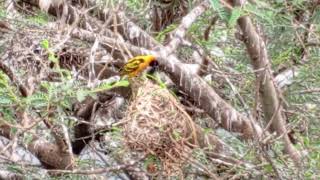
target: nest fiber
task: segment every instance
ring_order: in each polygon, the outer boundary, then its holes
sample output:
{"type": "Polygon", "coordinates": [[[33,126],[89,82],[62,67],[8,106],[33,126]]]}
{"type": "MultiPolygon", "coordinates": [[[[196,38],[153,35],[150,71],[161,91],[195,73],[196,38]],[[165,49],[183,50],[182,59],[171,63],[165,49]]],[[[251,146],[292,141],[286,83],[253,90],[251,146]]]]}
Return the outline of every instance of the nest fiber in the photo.
{"type": "Polygon", "coordinates": [[[154,84],[150,81],[146,80],[143,81],[138,83],[134,81],[130,84],[134,86],[138,84],[137,89],[132,91],[136,93],[131,103],[128,108],[125,119],[127,122],[124,128],[124,133],[128,147],[132,150],[143,152],[154,155],[159,158],[165,171],[166,172],[171,174],[173,170],[179,169],[185,160],[185,158],[190,152],[189,143],[195,138],[193,134],[194,125],[191,119],[174,97],[167,89],[154,84]]]}

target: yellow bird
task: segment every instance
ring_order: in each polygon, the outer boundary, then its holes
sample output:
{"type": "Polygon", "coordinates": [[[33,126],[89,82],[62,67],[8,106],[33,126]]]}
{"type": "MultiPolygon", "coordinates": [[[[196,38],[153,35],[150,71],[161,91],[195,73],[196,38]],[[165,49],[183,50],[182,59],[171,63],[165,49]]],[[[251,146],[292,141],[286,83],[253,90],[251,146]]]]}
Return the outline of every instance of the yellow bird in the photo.
{"type": "Polygon", "coordinates": [[[129,60],[128,61],[123,67],[120,71],[120,75],[122,76],[127,75],[129,76],[129,78],[135,77],[140,73],[145,70],[148,66],[153,64],[156,61],[155,56],[151,55],[144,55],[142,56],[137,56],[129,60]]]}

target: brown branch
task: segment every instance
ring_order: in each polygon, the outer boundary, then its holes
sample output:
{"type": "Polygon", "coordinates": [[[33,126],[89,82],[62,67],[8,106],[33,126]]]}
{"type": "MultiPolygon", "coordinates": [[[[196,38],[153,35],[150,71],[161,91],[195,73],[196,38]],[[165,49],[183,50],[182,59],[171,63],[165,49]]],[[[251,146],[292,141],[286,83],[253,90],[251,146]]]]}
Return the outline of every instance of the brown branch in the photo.
{"type": "MultiPolygon", "coordinates": [[[[254,70],[265,69],[265,70],[256,72],[257,80],[259,80],[260,86],[260,97],[266,122],[274,117],[274,119],[272,122],[272,128],[276,131],[278,135],[284,134],[286,132],[285,121],[281,113],[282,111],[282,106],[279,101],[279,92],[274,84],[269,61],[266,47],[265,43],[256,30],[249,17],[247,16],[243,16],[238,19],[238,24],[244,36],[244,42],[247,48],[248,53],[250,57],[252,66],[253,66],[254,70]],[[278,106],[281,110],[276,111],[278,106]]],[[[296,165],[300,165],[301,156],[299,152],[295,149],[290,140],[287,134],[283,135],[283,140],[285,144],[285,150],[290,156],[296,165]]],[[[234,4],[241,6],[241,1],[237,0],[233,0],[234,4]]]]}
{"type": "Polygon", "coordinates": [[[308,89],[299,91],[297,93],[303,94],[304,93],[320,93],[320,88],[316,88],[312,89],[308,89]]]}
{"type": "Polygon", "coordinates": [[[175,32],[173,35],[173,39],[166,45],[165,50],[167,54],[170,54],[175,51],[182,42],[187,31],[197,18],[208,9],[210,8],[210,2],[207,0],[206,0],[196,7],[182,19],[181,23],[175,31],[175,32]]]}
{"type": "Polygon", "coordinates": [[[27,97],[29,93],[26,87],[22,84],[21,83],[14,74],[12,70],[6,65],[2,62],[4,62],[3,59],[0,59],[0,70],[2,70],[9,78],[13,83],[17,85],[22,96],[27,97]]]}
{"type": "Polygon", "coordinates": [[[312,46],[316,47],[319,47],[320,46],[320,42],[308,42],[304,45],[307,47],[314,47],[312,46]]]}
{"type": "MultiPolygon", "coordinates": [[[[37,140],[32,141],[32,142],[29,146],[30,149],[37,154],[38,154],[39,160],[40,158],[42,162],[44,162],[48,165],[58,169],[73,169],[74,165],[74,161],[71,144],[69,136],[67,131],[63,124],[51,123],[49,119],[46,119],[45,118],[44,122],[49,129],[51,130],[51,134],[52,134],[55,140],[55,144],[47,143],[41,143],[41,145],[39,145],[37,140]],[[39,146],[39,149],[35,148],[39,146]],[[51,158],[54,157],[56,158],[51,158]]],[[[49,112],[49,117],[50,119],[50,117],[52,113],[49,112]]]]}
{"type": "Polygon", "coordinates": [[[216,23],[218,19],[218,16],[214,16],[210,21],[209,25],[208,26],[205,30],[204,32],[203,39],[207,41],[209,40],[209,36],[212,29],[216,23]]]}
{"type": "Polygon", "coordinates": [[[62,150],[55,144],[47,142],[41,139],[34,139],[28,146],[28,150],[37,156],[42,163],[48,168],[63,169],[72,169],[74,165],[73,157],[72,155],[71,157],[69,153],[63,153],[66,152],[62,150]]]}

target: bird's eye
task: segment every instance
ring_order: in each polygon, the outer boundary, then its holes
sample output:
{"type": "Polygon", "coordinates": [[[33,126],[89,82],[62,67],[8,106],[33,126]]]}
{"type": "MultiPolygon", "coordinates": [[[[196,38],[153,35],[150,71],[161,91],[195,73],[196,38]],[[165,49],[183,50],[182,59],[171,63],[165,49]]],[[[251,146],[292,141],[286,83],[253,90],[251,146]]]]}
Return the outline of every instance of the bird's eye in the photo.
{"type": "Polygon", "coordinates": [[[154,60],[156,61],[152,61],[149,65],[153,67],[155,67],[159,65],[158,61],[154,60]]]}

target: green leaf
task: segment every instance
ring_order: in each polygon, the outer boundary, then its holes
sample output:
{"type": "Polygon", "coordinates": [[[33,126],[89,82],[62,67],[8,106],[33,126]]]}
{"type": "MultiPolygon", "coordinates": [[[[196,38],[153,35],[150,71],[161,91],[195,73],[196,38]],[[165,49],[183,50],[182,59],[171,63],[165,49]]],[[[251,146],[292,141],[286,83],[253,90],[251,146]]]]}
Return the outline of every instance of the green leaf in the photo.
{"type": "Polygon", "coordinates": [[[130,83],[126,80],[122,80],[118,81],[113,84],[112,83],[114,82],[105,82],[101,83],[98,87],[94,88],[91,92],[98,92],[108,90],[112,88],[119,87],[127,87],[129,84],[130,83]]]}
{"type": "Polygon", "coordinates": [[[46,38],[45,40],[42,40],[40,44],[42,48],[47,49],[45,50],[49,49],[49,42],[46,38]]]}
{"type": "Polygon", "coordinates": [[[212,7],[214,10],[215,11],[216,11],[221,19],[225,20],[229,19],[226,17],[228,16],[228,12],[224,9],[222,5],[221,5],[219,0],[212,0],[210,1],[212,6],[212,7]]]}
{"type": "Polygon", "coordinates": [[[26,144],[30,144],[32,142],[33,138],[32,134],[26,133],[23,138],[23,142],[26,144]]]}
{"type": "Polygon", "coordinates": [[[4,108],[0,108],[0,111],[2,115],[2,120],[9,122],[13,124],[16,122],[15,112],[16,113],[12,108],[8,108],[2,107],[4,108]]]}
{"type": "Polygon", "coordinates": [[[126,80],[120,80],[122,81],[117,81],[116,83],[111,86],[113,87],[125,87],[129,86],[129,82],[126,80]]]}
{"type": "Polygon", "coordinates": [[[49,58],[48,56],[49,61],[56,63],[58,63],[58,59],[53,53],[49,53],[49,58]]]}
{"type": "Polygon", "coordinates": [[[59,103],[61,107],[68,109],[70,109],[72,106],[71,101],[69,99],[65,99],[61,101],[59,102],[61,103],[59,103]]]}
{"type": "Polygon", "coordinates": [[[50,83],[47,81],[42,81],[40,85],[42,87],[46,89],[46,90],[50,88],[50,83]]]}
{"type": "Polygon", "coordinates": [[[167,88],[166,85],[159,77],[148,74],[146,74],[146,76],[156,81],[161,88],[167,88]]]}
{"type": "Polygon", "coordinates": [[[88,92],[81,90],[80,90],[76,92],[76,96],[78,101],[81,102],[84,100],[85,100],[85,99],[88,94],[88,92]]]}
{"type": "Polygon", "coordinates": [[[175,140],[180,140],[181,138],[181,134],[179,132],[174,130],[173,132],[173,136],[175,140]]]}
{"type": "Polygon", "coordinates": [[[272,165],[268,164],[264,166],[265,171],[269,173],[273,172],[273,170],[272,165]]]}
{"type": "Polygon", "coordinates": [[[219,0],[211,0],[211,3],[214,10],[219,12],[219,8],[220,10],[222,6],[221,5],[219,0]]]}
{"type": "Polygon", "coordinates": [[[59,69],[59,70],[62,74],[65,79],[67,80],[71,80],[72,79],[72,75],[70,71],[65,69],[59,69]]]}
{"type": "Polygon", "coordinates": [[[1,20],[2,18],[6,18],[7,16],[7,11],[3,8],[1,8],[0,11],[0,16],[1,20]]]}
{"type": "Polygon", "coordinates": [[[121,128],[114,126],[112,128],[111,126],[111,131],[114,132],[121,132],[123,130],[121,128]]]}
{"type": "Polygon", "coordinates": [[[177,28],[177,24],[172,24],[168,26],[164,29],[165,30],[160,31],[155,38],[157,41],[163,43],[164,39],[165,41],[165,36],[169,33],[173,31],[177,28]]]}
{"type": "Polygon", "coordinates": [[[0,88],[4,88],[8,87],[9,81],[9,79],[7,75],[0,70],[0,88]]]}
{"type": "Polygon", "coordinates": [[[12,127],[11,126],[10,131],[12,134],[16,134],[16,133],[18,129],[16,127],[12,127]]]}
{"type": "Polygon", "coordinates": [[[0,98],[0,105],[9,105],[13,103],[12,99],[8,96],[5,96],[1,95],[0,98]]]}
{"type": "Polygon", "coordinates": [[[37,25],[43,25],[47,24],[50,19],[49,15],[47,13],[40,11],[38,11],[35,15],[35,16],[28,17],[26,20],[26,22],[37,25]]]}
{"type": "Polygon", "coordinates": [[[40,92],[39,92],[35,94],[32,94],[34,95],[28,97],[26,100],[28,103],[35,107],[40,107],[47,106],[48,100],[49,102],[48,97],[48,95],[44,93],[40,92]]]}
{"type": "Polygon", "coordinates": [[[212,128],[203,128],[204,134],[208,135],[209,134],[213,132],[212,128]]]}
{"type": "Polygon", "coordinates": [[[7,170],[11,172],[18,173],[22,172],[22,169],[17,165],[12,165],[14,164],[10,165],[7,166],[7,170]]]}
{"type": "Polygon", "coordinates": [[[228,22],[228,26],[232,28],[236,25],[238,18],[241,17],[242,13],[242,12],[241,8],[237,7],[233,9],[229,18],[228,22]]]}

